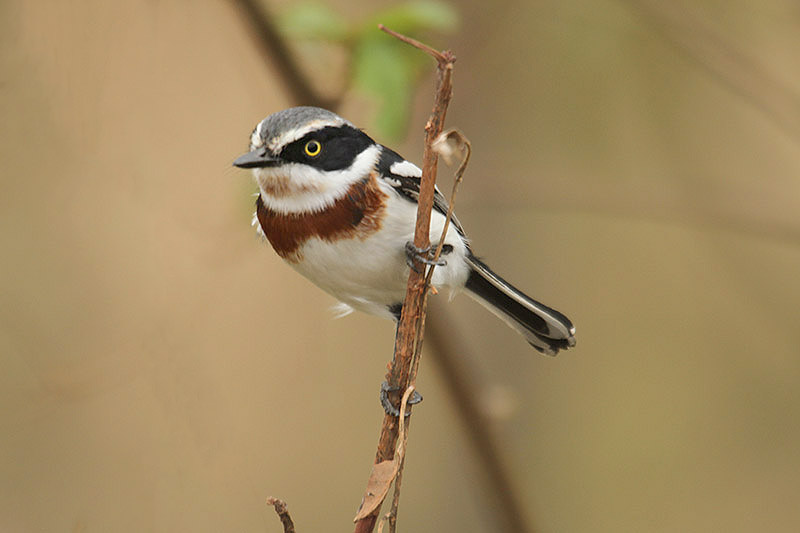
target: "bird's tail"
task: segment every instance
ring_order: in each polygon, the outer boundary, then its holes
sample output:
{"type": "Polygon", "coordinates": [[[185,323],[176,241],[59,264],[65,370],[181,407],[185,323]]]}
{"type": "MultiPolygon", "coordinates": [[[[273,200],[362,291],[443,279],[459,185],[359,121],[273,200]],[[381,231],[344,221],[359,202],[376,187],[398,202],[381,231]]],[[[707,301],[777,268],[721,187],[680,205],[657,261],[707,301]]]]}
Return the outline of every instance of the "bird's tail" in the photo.
{"type": "Polygon", "coordinates": [[[467,260],[471,268],[465,287],[469,295],[485,306],[523,336],[539,352],[553,356],[561,349],[566,349],[575,345],[575,329],[570,320],[561,313],[530,298],[497,275],[485,264],[470,254],[467,260]]]}

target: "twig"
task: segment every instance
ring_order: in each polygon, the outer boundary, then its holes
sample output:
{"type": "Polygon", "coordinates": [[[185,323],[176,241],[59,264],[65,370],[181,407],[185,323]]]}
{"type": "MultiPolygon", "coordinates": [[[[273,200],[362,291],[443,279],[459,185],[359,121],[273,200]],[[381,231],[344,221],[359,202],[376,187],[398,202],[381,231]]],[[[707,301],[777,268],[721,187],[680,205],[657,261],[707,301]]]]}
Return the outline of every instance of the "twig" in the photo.
{"type": "MultiPolygon", "coordinates": [[[[394,481],[394,492],[390,511],[386,516],[389,526],[389,533],[396,533],[397,514],[404,467],[404,454],[407,438],[403,422],[410,393],[414,390],[420,359],[421,344],[427,307],[427,298],[436,262],[440,256],[453,214],[455,195],[463,177],[471,152],[471,146],[468,140],[457,130],[450,130],[440,134],[432,144],[432,149],[438,154],[443,156],[448,163],[453,150],[453,145],[457,146],[465,155],[456,173],[450,202],[437,247],[432,260],[433,264],[428,268],[423,295],[421,320],[417,321],[415,333],[415,346],[409,378],[411,384],[408,388],[401,401],[398,444],[395,458],[398,466],[394,481]]],[[[379,533],[382,529],[383,523],[379,527],[379,533]]]]}
{"type": "MultiPolygon", "coordinates": [[[[454,128],[442,133],[434,142],[433,148],[437,154],[442,155],[447,163],[449,164],[453,152],[457,149],[464,154],[461,162],[454,176],[454,182],[444,223],[441,237],[436,248],[432,261],[435,264],[440,257],[445,241],[445,237],[449,228],[453,215],[455,203],[455,198],[459,187],[463,179],[463,175],[469,162],[471,155],[471,144],[467,138],[459,131],[454,128]]],[[[430,285],[435,265],[432,265],[429,269],[426,276],[426,284],[430,285]]]]}
{"type": "MultiPolygon", "coordinates": [[[[386,29],[381,25],[382,30],[432,55],[437,62],[437,83],[433,111],[425,127],[426,133],[414,242],[418,249],[427,249],[430,245],[429,229],[434,196],[438,156],[433,149],[433,143],[442,131],[448,105],[452,95],[452,73],[455,56],[450,51],[438,52],[416,41],[386,29]]],[[[414,267],[410,271],[405,298],[396,337],[394,356],[387,378],[390,389],[405,391],[415,378],[412,374],[412,362],[421,347],[421,333],[424,327],[426,285],[421,261],[414,261],[414,267]]],[[[375,461],[376,466],[392,459],[398,435],[398,418],[387,414],[384,418],[375,461]]],[[[379,506],[369,514],[356,522],[355,533],[372,532],[380,511],[379,506]]],[[[389,397],[395,401],[401,400],[396,393],[389,397]]]]}
{"type": "Polygon", "coordinates": [[[388,34],[432,56],[440,65],[450,62],[454,62],[455,58],[450,51],[445,51],[441,52],[417,40],[394,31],[388,28],[382,24],[378,24],[378,28],[388,34]]]}
{"type": "Polygon", "coordinates": [[[295,533],[295,528],[292,520],[288,512],[287,506],[284,501],[271,497],[266,500],[267,505],[273,506],[283,525],[284,529],[284,533],[295,533]]]}
{"type": "MultiPolygon", "coordinates": [[[[364,495],[361,506],[354,520],[356,522],[368,517],[374,513],[377,513],[393,482],[395,486],[394,505],[394,513],[388,513],[385,517],[386,521],[396,514],[396,506],[399,496],[399,486],[398,473],[401,472],[407,441],[405,429],[407,421],[405,414],[408,407],[408,400],[414,390],[414,386],[409,386],[404,395],[400,410],[398,437],[394,455],[392,459],[382,461],[373,465],[364,495]]],[[[392,522],[391,529],[395,526],[392,522]]]]}
{"type": "Polygon", "coordinates": [[[410,385],[402,397],[400,410],[398,436],[398,443],[396,449],[395,459],[398,464],[398,470],[394,482],[394,490],[391,508],[388,517],[389,529],[390,533],[395,533],[400,492],[404,467],[405,452],[407,444],[407,436],[404,421],[409,399],[415,389],[413,385],[410,385]]]}
{"type": "Polygon", "coordinates": [[[416,323],[415,338],[415,349],[410,376],[411,385],[416,385],[416,377],[418,370],[423,335],[425,326],[428,294],[427,289],[431,287],[431,282],[436,263],[439,259],[444,246],[445,240],[454,212],[456,194],[461,183],[471,155],[471,144],[466,137],[457,130],[452,129],[439,135],[433,142],[431,147],[436,154],[443,156],[448,165],[453,152],[457,149],[465,154],[456,172],[443,228],[432,261],[425,278],[425,285],[426,289],[423,295],[422,307],[424,311],[420,320],[416,323]]]}

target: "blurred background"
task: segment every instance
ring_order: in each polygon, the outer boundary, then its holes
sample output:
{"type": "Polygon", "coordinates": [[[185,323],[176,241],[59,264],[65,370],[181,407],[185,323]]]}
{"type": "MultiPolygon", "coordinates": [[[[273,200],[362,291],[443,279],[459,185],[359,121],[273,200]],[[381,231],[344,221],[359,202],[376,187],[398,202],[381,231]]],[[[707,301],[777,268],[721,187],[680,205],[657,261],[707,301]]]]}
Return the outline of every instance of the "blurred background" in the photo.
{"type": "MultiPolygon", "coordinates": [[[[502,1],[491,5],[471,0],[453,5],[419,27],[426,42],[456,51],[455,93],[447,120],[472,140],[474,155],[458,199],[458,213],[478,252],[507,279],[574,319],[579,345],[556,358],[542,357],[470,299],[436,297],[430,321],[464,349],[458,349],[533,531],[797,531],[800,526],[800,314],[800,8],[794,0],[659,3],[651,0],[502,1]]],[[[332,319],[333,300],[288,268],[250,227],[255,188],[249,173],[230,167],[258,120],[298,101],[270,56],[261,50],[240,2],[229,1],[71,2],[6,0],[0,4],[0,160],[0,366],[0,531],[282,531],[266,496],[285,498],[300,531],[350,531],[376,448],[382,413],[376,398],[394,340],[392,323],[364,315],[332,319]]],[[[371,27],[404,6],[388,2],[331,0],[304,13],[296,1],[262,2],[264,14],[283,31],[294,61],[322,97],[335,100],[339,112],[412,160],[421,161],[422,130],[432,103],[432,65],[424,58],[405,70],[353,68],[351,57],[391,39],[371,27]],[[307,18],[329,11],[314,40],[307,18]]],[[[497,520],[484,478],[432,356],[423,359],[419,384],[426,401],[415,410],[399,516],[400,531],[495,531],[497,520]]],[[[442,167],[441,189],[448,191],[450,171],[442,167]]]]}

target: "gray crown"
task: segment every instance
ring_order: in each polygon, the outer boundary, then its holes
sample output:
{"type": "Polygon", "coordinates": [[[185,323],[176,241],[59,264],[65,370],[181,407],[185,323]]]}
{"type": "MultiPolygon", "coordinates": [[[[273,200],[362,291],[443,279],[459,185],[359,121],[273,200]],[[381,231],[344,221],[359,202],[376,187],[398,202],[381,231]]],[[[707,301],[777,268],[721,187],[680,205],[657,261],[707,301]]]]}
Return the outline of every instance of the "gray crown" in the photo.
{"type": "Polygon", "coordinates": [[[328,126],[337,126],[348,125],[354,127],[350,122],[330,111],[321,108],[308,106],[301,106],[287,109],[271,114],[259,123],[255,130],[252,138],[253,144],[267,145],[272,151],[278,151],[284,146],[311,131],[328,126]],[[260,139],[260,143],[255,143],[256,139],[260,139]]]}

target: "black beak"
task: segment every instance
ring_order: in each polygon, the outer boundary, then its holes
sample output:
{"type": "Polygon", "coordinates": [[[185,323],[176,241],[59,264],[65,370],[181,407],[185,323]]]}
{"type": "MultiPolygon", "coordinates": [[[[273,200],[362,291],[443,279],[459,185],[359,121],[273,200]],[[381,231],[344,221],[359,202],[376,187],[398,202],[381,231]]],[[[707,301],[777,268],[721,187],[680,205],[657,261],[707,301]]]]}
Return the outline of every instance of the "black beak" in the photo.
{"type": "Polygon", "coordinates": [[[240,168],[258,168],[278,165],[280,161],[271,155],[269,151],[265,148],[261,148],[242,155],[233,162],[233,165],[240,168]]]}

